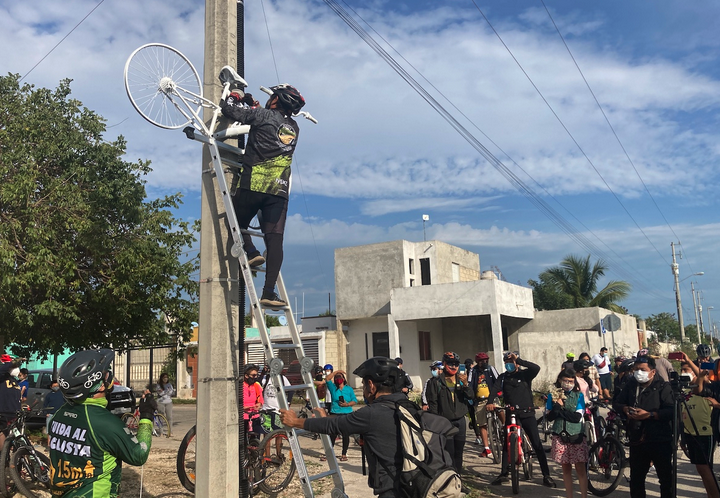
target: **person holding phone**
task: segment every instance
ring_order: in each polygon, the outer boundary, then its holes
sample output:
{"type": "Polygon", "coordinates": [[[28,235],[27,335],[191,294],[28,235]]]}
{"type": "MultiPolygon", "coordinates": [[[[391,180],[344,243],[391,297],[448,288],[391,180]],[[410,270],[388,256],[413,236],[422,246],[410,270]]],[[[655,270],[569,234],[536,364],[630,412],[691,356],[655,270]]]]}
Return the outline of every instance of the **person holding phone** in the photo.
{"type": "MultiPolygon", "coordinates": [[[[335,416],[345,416],[353,412],[353,406],[357,403],[357,399],[352,388],[347,385],[345,373],[343,370],[337,370],[326,377],[326,381],[327,391],[332,395],[332,401],[330,413],[335,416]]],[[[339,461],[348,461],[347,454],[350,439],[349,434],[342,434],[342,452],[339,461]]],[[[334,433],[333,438],[333,447],[338,435],[334,433]]],[[[321,457],[322,462],[325,457],[321,457]]]]}
{"type": "Polygon", "coordinates": [[[467,424],[464,417],[468,412],[467,400],[473,400],[473,392],[465,374],[460,372],[460,363],[459,356],[453,352],[447,352],[442,356],[443,371],[436,377],[430,380],[427,386],[426,395],[429,411],[447,418],[459,431],[456,435],[447,439],[446,448],[452,458],[454,467],[458,473],[462,473],[462,466],[464,447],[466,439],[467,424]]]}

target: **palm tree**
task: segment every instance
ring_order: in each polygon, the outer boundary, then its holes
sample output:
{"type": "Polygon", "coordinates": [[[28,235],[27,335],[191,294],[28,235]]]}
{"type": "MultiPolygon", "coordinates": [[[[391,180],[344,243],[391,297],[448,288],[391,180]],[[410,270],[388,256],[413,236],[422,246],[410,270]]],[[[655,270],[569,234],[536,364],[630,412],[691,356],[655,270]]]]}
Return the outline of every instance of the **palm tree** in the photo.
{"type": "Polygon", "coordinates": [[[562,260],[559,266],[549,268],[540,274],[540,278],[560,292],[569,296],[575,308],[599,306],[616,312],[625,313],[624,309],[617,304],[629,295],[632,286],[627,282],[616,280],[611,281],[601,290],[597,291],[598,281],[605,273],[608,267],[602,260],[598,260],[594,265],[590,265],[590,254],[586,258],[570,255],[562,260]]]}

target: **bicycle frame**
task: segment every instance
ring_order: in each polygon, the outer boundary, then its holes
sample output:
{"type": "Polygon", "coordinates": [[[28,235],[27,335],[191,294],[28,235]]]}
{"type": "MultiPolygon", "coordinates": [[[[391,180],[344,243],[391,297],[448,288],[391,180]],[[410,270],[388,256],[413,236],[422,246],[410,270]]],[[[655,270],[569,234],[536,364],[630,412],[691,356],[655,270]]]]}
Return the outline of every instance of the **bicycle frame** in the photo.
{"type": "Polygon", "coordinates": [[[522,466],[524,455],[522,445],[523,438],[522,437],[522,427],[518,424],[516,422],[515,414],[511,412],[510,417],[510,424],[505,426],[506,448],[506,453],[508,460],[511,458],[510,437],[512,433],[517,433],[518,437],[517,443],[518,447],[518,459],[515,463],[509,461],[510,465],[522,466]]]}

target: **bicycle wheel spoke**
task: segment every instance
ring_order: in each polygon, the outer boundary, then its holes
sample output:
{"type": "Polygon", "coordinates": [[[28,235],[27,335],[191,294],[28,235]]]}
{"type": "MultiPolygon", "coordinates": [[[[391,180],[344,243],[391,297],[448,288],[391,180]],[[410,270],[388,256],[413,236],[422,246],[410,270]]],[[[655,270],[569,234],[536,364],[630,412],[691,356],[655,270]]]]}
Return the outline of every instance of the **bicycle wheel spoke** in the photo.
{"type": "Polygon", "coordinates": [[[276,493],[284,489],[288,486],[294,475],[295,471],[295,465],[287,436],[284,431],[278,430],[270,433],[264,438],[258,451],[259,464],[261,479],[259,484],[261,489],[268,494],[276,493]]]}

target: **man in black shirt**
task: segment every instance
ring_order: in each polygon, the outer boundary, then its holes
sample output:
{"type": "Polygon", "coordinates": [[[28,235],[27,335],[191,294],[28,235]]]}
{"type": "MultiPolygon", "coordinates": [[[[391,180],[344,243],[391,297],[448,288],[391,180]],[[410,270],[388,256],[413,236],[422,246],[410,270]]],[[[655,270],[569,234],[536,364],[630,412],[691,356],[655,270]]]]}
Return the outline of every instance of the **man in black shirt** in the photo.
{"type": "MultiPolygon", "coordinates": [[[[511,352],[504,355],[505,372],[500,375],[498,381],[494,383],[489,399],[493,401],[498,397],[498,393],[502,390],[505,406],[510,412],[506,414],[506,425],[510,423],[512,413],[515,414],[517,424],[522,426],[522,429],[529,438],[542,472],[544,485],[550,487],[557,487],[550,474],[545,452],[540,439],[535,414],[531,383],[540,371],[540,367],[536,364],[519,358],[516,354],[511,352]]],[[[495,485],[506,483],[509,470],[508,457],[503,446],[503,457],[501,461],[501,474],[491,483],[495,485]]],[[[494,405],[489,403],[486,408],[490,411],[494,410],[494,405]]]]}
{"type": "MultiPolygon", "coordinates": [[[[238,223],[242,229],[247,229],[253,217],[260,212],[260,226],[266,244],[267,260],[265,282],[260,303],[267,306],[284,306],[288,305],[275,293],[275,286],[283,259],[283,240],[291,179],[291,163],[300,130],[292,115],[298,113],[305,104],[303,97],[293,86],[283,84],[270,88],[273,92],[264,109],[245,106],[247,102],[241,94],[233,93],[222,104],[222,113],[227,117],[251,126],[247,146],[242,160],[243,166],[240,179],[240,187],[232,198],[238,223]]],[[[266,261],[253,244],[250,235],[243,233],[243,244],[251,267],[261,266],[266,261]]]]}
{"type": "Polygon", "coordinates": [[[404,377],[401,382],[402,382],[402,392],[407,395],[412,390],[414,386],[412,381],[408,373],[403,370],[403,361],[401,357],[396,357],[395,360],[397,363],[399,368],[404,375],[404,377]]]}
{"type": "Polygon", "coordinates": [[[656,371],[655,360],[649,356],[639,356],[635,362],[633,377],[625,385],[613,404],[613,410],[627,415],[628,419],[628,428],[627,432],[630,443],[629,459],[630,467],[630,498],[646,498],[645,480],[651,464],[655,465],[660,483],[660,498],[671,498],[673,494],[672,477],[673,473],[672,460],[672,422],[674,415],[674,401],[670,384],[662,380],[656,371]]]}

